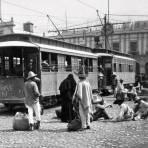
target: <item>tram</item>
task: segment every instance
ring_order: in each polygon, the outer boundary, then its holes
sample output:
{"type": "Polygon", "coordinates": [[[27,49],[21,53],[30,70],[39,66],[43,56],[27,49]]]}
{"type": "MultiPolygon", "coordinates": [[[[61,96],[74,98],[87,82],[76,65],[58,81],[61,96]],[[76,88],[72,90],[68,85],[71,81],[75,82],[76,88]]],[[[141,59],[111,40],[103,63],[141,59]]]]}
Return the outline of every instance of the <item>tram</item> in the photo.
{"type": "MultiPolygon", "coordinates": [[[[103,80],[103,81],[101,85],[105,88],[110,89],[111,89],[112,77],[113,73],[114,74],[116,75],[118,80],[121,79],[125,82],[124,83],[125,87],[132,83],[133,84],[135,84],[136,68],[136,60],[131,57],[130,56],[130,55],[117,52],[109,51],[105,50],[107,51],[102,51],[96,54],[98,57],[98,68],[102,67],[100,68],[102,69],[97,69],[103,74],[98,76],[99,78],[99,80],[101,80],[101,76],[103,80]]],[[[99,83],[102,81],[99,81],[97,82],[99,83]]],[[[100,85],[100,84],[97,85],[101,86],[100,85]]]]}
{"type": "Polygon", "coordinates": [[[38,85],[40,91],[43,96],[43,106],[50,106],[56,104],[59,93],[59,86],[62,80],[66,78],[69,73],[73,73],[77,82],[78,78],[76,71],[80,70],[81,65],[87,67],[88,79],[91,83],[92,89],[98,89],[97,78],[97,56],[91,52],[90,48],[61,41],[47,38],[31,34],[27,34],[12,34],[4,35],[0,36],[0,103],[4,103],[7,106],[12,107],[17,104],[21,104],[24,103],[24,95],[23,91],[25,78],[30,70],[37,74],[41,81],[38,85]]]}

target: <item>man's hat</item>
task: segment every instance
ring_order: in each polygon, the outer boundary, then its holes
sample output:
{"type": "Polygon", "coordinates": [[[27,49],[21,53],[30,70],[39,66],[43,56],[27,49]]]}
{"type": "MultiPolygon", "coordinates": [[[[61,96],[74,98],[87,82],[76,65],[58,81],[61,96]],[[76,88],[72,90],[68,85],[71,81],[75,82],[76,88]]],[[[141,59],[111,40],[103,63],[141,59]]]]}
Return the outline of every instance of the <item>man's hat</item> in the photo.
{"type": "Polygon", "coordinates": [[[33,72],[31,70],[28,74],[27,81],[29,79],[37,76],[38,75],[33,72]]]}

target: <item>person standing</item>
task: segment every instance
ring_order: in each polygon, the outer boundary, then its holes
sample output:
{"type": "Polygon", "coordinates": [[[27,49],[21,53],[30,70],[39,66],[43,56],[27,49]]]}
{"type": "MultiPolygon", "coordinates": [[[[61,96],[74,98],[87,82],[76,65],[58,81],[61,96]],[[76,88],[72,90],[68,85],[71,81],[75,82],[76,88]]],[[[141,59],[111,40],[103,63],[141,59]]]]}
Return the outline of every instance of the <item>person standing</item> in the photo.
{"type": "Polygon", "coordinates": [[[29,126],[31,131],[35,129],[33,128],[39,129],[40,125],[41,117],[40,110],[41,110],[39,101],[39,97],[40,95],[38,87],[36,83],[36,78],[37,80],[36,76],[38,76],[33,72],[31,70],[28,74],[27,81],[26,80],[24,88],[25,100],[25,104],[28,110],[29,124],[29,126]],[[35,112],[37,122],[35,127],[34,125],[33,112],[35,112]]]}
{"type": "Polygon", "coordinates": [[[74,95],[74,99],[77,98],[79,102],[79,112],[81,123],[82,130],[89,129],[90,129],[90,115],[92,112],[92,100],[93,98],[91,86],[88,80],[86,80],[86,76],[85,73],[81,72],[83,73],[79,73],[79,82],[77,84],[76,89],[74,95]]]}
{"type": "Polygon", "coordinates": [[[62,104],[61,113],[61,121],[64,122],[71,122],[74,118],[74,114],[72,102],[72,98],[75,91],[76,83],[76,82],[72,74],[69,74],[66,79],[64,79],[61,83],[59,87],[61,99],[62,99],[61,106],[62,104]]]}
{"type": "Polygon", "coordinates": [[[117,88],[118,80],[116,75],[114,73],[112,76],[112,90],[115,98],[116,97],[117,89],[116,91],[117,88]]]}

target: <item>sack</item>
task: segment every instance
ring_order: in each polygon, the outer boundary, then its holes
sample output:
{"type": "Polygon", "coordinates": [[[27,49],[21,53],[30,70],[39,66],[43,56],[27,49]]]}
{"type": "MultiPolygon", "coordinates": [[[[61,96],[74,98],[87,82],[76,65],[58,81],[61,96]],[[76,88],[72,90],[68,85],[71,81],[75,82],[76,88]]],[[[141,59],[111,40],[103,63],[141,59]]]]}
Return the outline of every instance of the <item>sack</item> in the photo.
{"type": "Polygon", "coordinates": [[[59,109],[55,110],[55,111],[57,118],[61,118],[61,109],[59,109]]]}
{"type": "Polygon", "coordinates": [[[24,131],[29,129],[29,121],[27,115],[23,113],[19,112],[17,112],[14,117],[13,122],[13,129],[16,130],[24,131]]]}
{"type": "Polygon", "coordinates": [[[81,129],[81,123],[80,119],[75,119],[71,121],[68,125],[68,131],[76,131],[80,129],[81,129]]]}

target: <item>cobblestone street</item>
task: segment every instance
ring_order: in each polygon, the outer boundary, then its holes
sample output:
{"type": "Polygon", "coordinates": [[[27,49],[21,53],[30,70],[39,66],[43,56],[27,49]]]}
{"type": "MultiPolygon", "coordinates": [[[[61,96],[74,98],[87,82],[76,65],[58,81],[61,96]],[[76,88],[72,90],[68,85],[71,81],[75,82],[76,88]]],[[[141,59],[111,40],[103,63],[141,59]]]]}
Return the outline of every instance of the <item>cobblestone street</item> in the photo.
{"type": "MultiPolygon", "coordinates": [[[[45,147],[43,148],[49,147],[53,147],[51,148],[58,147],[77,148],[79,147],[84,148],[88,147],[107,148],[125,148],[127,147],[132,148],[136,147],[137,148],[147,148],[148,140],[148,126],[147,121],[136,121],[114,122],[101,120],[92,122],[90,130],[75,132],[67,132],[67,123],[62,123],[56,118],[55,111],[56,107],[51,109],[46,109],[42,118],[41,126],[40,130],[30,131],[15,131],[12,129],[13,115],[9,115],[11,114],[3,111],[0,115],[1,116],[0,125],[0,147],[4,148],[5,147],[19,147],[17,148],[24,147],[22,148],[29,147],[45,147]]],[[[117,105],[113,105],[113,107],[106,110],[111,116],[115,117],[119,110],[119,108],[117,105]]],[[[110,103],[112,104],[113,98],[104,98],[110,103]]],[[[131,102],[127,102],[128,104],[133,105],[131,102]]]]}

